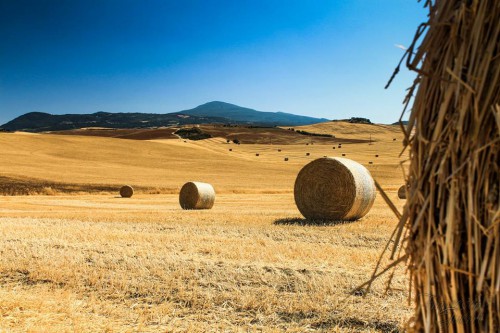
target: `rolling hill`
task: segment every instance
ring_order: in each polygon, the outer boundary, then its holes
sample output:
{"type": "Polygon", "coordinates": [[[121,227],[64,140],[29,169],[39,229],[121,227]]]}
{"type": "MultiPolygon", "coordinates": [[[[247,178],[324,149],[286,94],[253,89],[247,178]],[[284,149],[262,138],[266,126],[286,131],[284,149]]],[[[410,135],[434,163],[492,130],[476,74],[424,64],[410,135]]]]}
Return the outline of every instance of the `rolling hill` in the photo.
{"type": "Polygon", "coordinates": [[[90,127],[107,128],[119,128],[123,129],[138,128],[148,128],[177,125],[190,124],[213,123],[226,123],[228,120],[224,118],[201,116],[192,116],[181,114],[162,114],[140,113],[117,113],[99,112],[91,114],[75,114],[55,115],[39,112],[32,112],[23,115],[1,126],[4,130],[13,131],[40,132],[70,130],[90,127]]]}
{"type": "Polygon", "coordinates": [[[89,114],[73,114],[55,115],[39,112],[31,112],[23,115],[1,126],[5,131],[15,131],[40,132],[70,130],[91,127],[131,129],[129,128],[147,128],[184,125],[189,124],[216,123],[225,123],[272,126],[280,125],[285,126],[306,125],[324,121],[324,119],[302,116],[279,112],[263,112],[223,102],[210,102],[191,109],[178,112],[163,114],[141,113],[116,113],[100,112],[89,114]]]}
{"type": "Polygon", "coordinates": [[[296,115],[282,112],[265,112],[243,107],[228,103],[217,101],[206,103],[195,108],[178,112],[177,114],[180,114],[196,116],[201,116],[222,117],[228,119],[232,122],[252,124],[262,124],[288,126],[307,125],[326,121],[329,119],[296,115]]]}
{"type": "MultiPolygon", "coordinates": [[[[371,211],[358,222],[313,224],[302,218],[294,202],[294,184],[297,174],[306,163],[325,156],[350,158],[366,166],[400,211],[406,201],[397,199],[397,190],[405,181],[400,163],[409,155],[400,156],[402,133],[380,132],[378,142],[343,142],[342,149],[332,142],[316,141],[311,145],[309,137],[287,129],[238,126],[199,125],[202,130],[211,131],[213,137],[205,140],[155,139],[169,136],[166,130],[158,133],[151,129],[88,130],[114,137],[28,133],[0,133],[1,156],[0,161],[0,281],[1,327],[13,332],[37,331],[42,332],[163,332],[258,331],[403,332],[404,323],[411,314],[406,266],[397,267],[391,274],[393,289],[387,293],[386,280],[378,280],[369,293],[357,293],[355,287],[369,280],[392,232],[399,222],[382,197],[378,196],[371,211]],[[216,203],[211,210],[182,210],[178,200],[179,189],[187,181],[209,182],[216,190],[216,203]],[[132,198],[121,198],[117,191],[124,183],[133,186],[136,192],[132,198]],[[242,138],[242,144],[229,143],[222,136],[242,138]],[[277,139],[290,142],[290,137],[305,141],[282,145],[277,139]],[[262,143],[244,144],[252,138],[262,143]],[[144,140],[121,140],[125,136],[144,140]]],[[[366,131],[385,130],[374,125],[339,123],[313,125],[303,130],[329,133],[337,137],[349,134],[352,139],[366,137],[366,131]]],[[[384,257],[380,263],[384,267],[392,262],[384,257]]]]}

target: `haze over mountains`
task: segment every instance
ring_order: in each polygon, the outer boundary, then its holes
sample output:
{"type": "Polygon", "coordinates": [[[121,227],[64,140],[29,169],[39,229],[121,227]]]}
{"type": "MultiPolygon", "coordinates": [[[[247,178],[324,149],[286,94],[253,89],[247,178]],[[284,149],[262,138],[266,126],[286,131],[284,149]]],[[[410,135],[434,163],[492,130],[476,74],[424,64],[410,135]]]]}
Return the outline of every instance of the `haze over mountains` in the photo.
{"type": "Polygon", "coordinates": [[[55,115],[39,112],[31,112],[21,116],[1,126],[6,131],[23,131],[36,132],[68,130],[89,127],[122,128],[143,128],[192,124],[213,123],[226,123],[271,126],[279,125],[284,126],[292,126],[307,125],[320,122],[328,121],[328,119],[296,115],[282,112],[264,112],[223,102],[213,101],[196,107],[192,109],[172,113],[162,114],[140,113],[117,113],[99,112],[91,114],[75,114],[55,115]]]}

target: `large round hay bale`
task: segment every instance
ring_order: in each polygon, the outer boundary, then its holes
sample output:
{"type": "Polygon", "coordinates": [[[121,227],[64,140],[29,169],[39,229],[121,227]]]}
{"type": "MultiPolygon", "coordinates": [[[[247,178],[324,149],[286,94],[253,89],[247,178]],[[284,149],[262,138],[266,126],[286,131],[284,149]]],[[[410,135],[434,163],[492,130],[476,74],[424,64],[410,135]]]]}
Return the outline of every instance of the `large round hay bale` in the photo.
{"type": "Polygon", "coordinates": [[[215,191],[212,185],[207,183],[199,182],[188,182],[182,186],[179,196],[179,200],[180,206],[184,209],[210,209],[213,207],[215,200],[215,191]]]}
{"type": "Polygon", "coordinates": [[[356,220],[367,214],[374,202],[376,195],[376,189],[374,181],[370,173],[364,166],[350,159],[342,158],[327,157],[314,160],[302,168],[295,181],[294,192],[295,201],[299,210],[307,219],[314,220],[356,220]]]}
{"type": "Polygon", "coordinates": [[[127,185],[120,187],[120,196],[124,198],[131,198],[133,195],[134,194],[134,190],[132,186],[127,185]]]}
{"type": "Polygon", "coordinates": [[[406,185],[402,185],[398,190],[398,198],[401,199],[407,199],[407,187],[406,185]]]}

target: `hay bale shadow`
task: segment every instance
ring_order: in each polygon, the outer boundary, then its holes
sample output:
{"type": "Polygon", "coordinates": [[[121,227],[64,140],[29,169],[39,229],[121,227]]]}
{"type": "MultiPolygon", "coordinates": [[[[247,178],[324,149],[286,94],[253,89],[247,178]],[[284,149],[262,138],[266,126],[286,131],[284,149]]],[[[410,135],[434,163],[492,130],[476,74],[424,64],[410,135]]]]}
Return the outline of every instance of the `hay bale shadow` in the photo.
{"type": "Polygon", "coordinates": [[[357,221],[334,220],[314,220],[303,218],[282,218],[274,221],[273,224],[276,225],[285,225],[308,226],[331,226],[349,224],[357,221]]]}

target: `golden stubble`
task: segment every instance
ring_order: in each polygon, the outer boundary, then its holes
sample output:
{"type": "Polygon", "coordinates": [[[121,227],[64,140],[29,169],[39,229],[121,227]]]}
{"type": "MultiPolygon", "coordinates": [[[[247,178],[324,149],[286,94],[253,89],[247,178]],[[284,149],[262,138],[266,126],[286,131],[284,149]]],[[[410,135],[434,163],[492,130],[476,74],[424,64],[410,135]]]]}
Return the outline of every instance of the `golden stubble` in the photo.
{"type": "MultiPolygon", "coordinates": [[[[95,138],[2,134],[0,138],[8,158],[0,160],[1,176],[82,184],[81,193],[0,197],[0,329],[14,332],[152,332],[315,331],[370,332],[402,329],[404,321],[409,315],[407,278],[403,269],[396,270],[391,290],[386,293],[385,280],[378,281],[368,295],[353,289],[369,278],[380,253],[397,221],[381,200],[377,199],[371,212],[358,222],[334,225],[309,225],[300,215],[293,201],[293,184],[297,172],[308,160],[302,152],[311,151],[310,161],[331,150],[331,146],[283,146],[278,154],[271,145],[232,145],[232,153],[222,141],[195,142],[170,141],[150,142],[95,138]],[[216,205],[210,211],[184,211],[179,207],[177,194],[162,193],[154,195],[139,191],[130,199],[119,198],[117,193],[85,194],[85,184],[131,185],[174,189],[190,179],[213,183],[217,193],[216,205]],[[290,156],[290,162],[283,162],[284,151],[290,156]],[[29,156],[37,157],[27,162],[29,156]]],[[[344,144],[341,150],[367,166],[401,208],[403,201],[397,199],[397,190],[403,181],[399,155],[401,145],[393,142],[389,133],[386,144],[344,144]],[[381,156],[375,165],[366,164],[375,153],[381,156]]]]}

